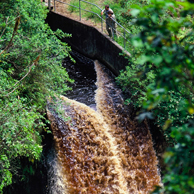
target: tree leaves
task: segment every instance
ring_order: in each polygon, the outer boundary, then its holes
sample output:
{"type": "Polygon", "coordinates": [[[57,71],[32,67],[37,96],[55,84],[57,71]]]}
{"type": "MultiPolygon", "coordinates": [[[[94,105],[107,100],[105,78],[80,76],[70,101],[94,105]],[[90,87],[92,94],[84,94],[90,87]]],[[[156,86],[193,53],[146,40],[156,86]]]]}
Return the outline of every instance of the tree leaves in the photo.
{"type": "Polygon", "coordinates": [[[162,0],[152,0],[150,4],[140,7],[134,6],[135,17],[133,21],[133,25],[137,25],[140,30],[138,34],[132,36],[131,42],[135,48],[142,48],[136,57],[133,64],[120,74],[118,79],[123,88],[127,88],[132,94],[127,102],[132,102],[137,107],[141,107],[141,114],[138,116],[141,120],[155,116],[155,123],[165,135],[168,142],[171,146],[164,155],[164,160],[166,164],[166,172],[163,180],[165,187],[154,192],[155,193],[173,193],[188,194],[192,192],[193,188],[193,169],[194,159],[193,155],[194,147],[193,124],[194,114],[194,79],[193,75],[194,71],[194,54],[192,45],[194,39],[192,15],[194,14],[194,5],[186,1],[162,0]],[[142,93],[145,99],[142,102],[142,93]],[[147,78],[152,75],[152,80],[147,78]],[[180,9],[179,5],[183,6],[180,9]],[[139,68],[141,64],[141,71],[139,68]]]}
{"type": "Polygon", "coordinates": [[[15,164],[16,160],[21,157],[28,157],[31,162],[39,159],[42,150],[40,133],[46,127],[44,114],[47,96],[54,95],[58,92],[60,94],[68,90],[67,82],[72,82],[66,71],[62,66],[62,60],[69,55],[70,48],[66,43],[62,43],[58,38],[69,37],[60,30],[53,32],[45,22],[47,11],[46,7],[42,6],[41,2],[38,0],[29,1],[25,0],[8,0],[0,2],[0,77],[1,75],[0,84],[0,193],[2,193],[3,188],[12,183],[12,174],[17,175],[18,171],[17,169],[21,168],[20,163],[15,164]]]}

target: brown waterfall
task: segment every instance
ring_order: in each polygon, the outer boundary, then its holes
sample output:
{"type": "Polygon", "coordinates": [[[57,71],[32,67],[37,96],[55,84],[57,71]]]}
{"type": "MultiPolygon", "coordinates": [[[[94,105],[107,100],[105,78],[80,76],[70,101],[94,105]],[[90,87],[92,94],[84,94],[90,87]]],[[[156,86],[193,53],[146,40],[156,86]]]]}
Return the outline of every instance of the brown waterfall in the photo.
{"type": "Polygon", "coordinates": [[[159,185],[161,180],[158,171],[157,167],[158,163],[155,152],[153,148],[152,138],[147,126],[145,122],[140,124],[136,121],[132,121],[129,116],[130,115],[125,108],[122,96],[121,95],[121,90],[117,88],[112,79],[105,73],[105,69],[96,61],[95,66],[97,74],[97,89],[96,93],[97,111],[102,115],[104,120],[108,125],[111,130],[109,131],[111,135],[115,138],[117,145],[118,152],[118,156],[122,161],[122,166],[125,179],[127,182],[127,186],[129,190],[129,193],[147,193],[153,189],[155,185],[159,185]]]}
{"type": "Polygon", "coordinates": [[[154,150],[151,136],[146,123],[137,124],[139,123],[130,119],[127,109],[124,104],[120,89],[117,88],[112,79],[106,72],[104,68],[100,65],[98,61],[95,61],[95,67],[97,74],[97,83],[96,98],[97,112],[84,104],[78,102],[61,96],[60,105],[65,117],[70,117],[67,121],[62,120],[53,110],[52,108],[48,108],[47,113],[48,117],[51,122],[51,127],[53,132],[58,161],[61,166],[60,173],[64,183],[64,190],[60,193],[71,194],[108,194],[129,194],[148,193],[153,190],[156,185],[160,185],[160,176],[158,172],[156,155],[154,150]]]}

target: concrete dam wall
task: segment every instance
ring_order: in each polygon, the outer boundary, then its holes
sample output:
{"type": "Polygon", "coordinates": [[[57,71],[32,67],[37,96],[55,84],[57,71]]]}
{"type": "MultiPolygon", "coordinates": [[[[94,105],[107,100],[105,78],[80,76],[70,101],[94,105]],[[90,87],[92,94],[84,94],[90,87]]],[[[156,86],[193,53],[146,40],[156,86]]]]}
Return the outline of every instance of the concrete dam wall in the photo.
{"type": "MultiPolygon", "coordinates": [[[[121,46],[114,42],[107,36],[103,34],[97,29],[91,26],[82,23],[64,16],[57,13],[51,11],[48,15],[46,21],[49,25],[53,31],[60,29],[64,32],[67,33],[72,34],[72,38],[64,38],[63,41],[67,42],[72,48],[73,49],[88,57],[92,59],[96,59],[103,63],[104,64],[116,75],[118,75],[120,70],[125,69],[125,66],[127,66],[129,62],[128,61],[123,55],[119,55],[123,52],[123,48],[121,46]]],[[[124,54],[130,56],[129,52],[124,54]]]]}

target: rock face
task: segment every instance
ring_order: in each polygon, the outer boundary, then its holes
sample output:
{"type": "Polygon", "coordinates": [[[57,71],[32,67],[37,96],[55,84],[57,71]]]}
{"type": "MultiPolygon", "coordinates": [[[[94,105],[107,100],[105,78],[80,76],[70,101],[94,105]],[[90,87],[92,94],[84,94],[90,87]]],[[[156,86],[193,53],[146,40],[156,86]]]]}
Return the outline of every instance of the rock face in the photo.
{"type": "Polygon", "coordinates": [[[97,74],[97,82],[96,99],[97,111],[96,111],[85,105],[76,101],[67,98],[63,96],[60,97],[60,104],[62,115],[66,120],[60,118],[53,109],[48,107],[47,113],[48,117],[51,122],[51,127],[53,132],[58,161],[61,167],[65,191],[62,193],[74,194],[78,193],[93,194],[99,194],[104,193],[117,194],[121,193],[126,194],[135,194],[139,193],[146,194],[153,190],[156,185],[160,185],[161,181],[157,166],[158,162],[153,147],[152,139],[146,123],[140,124],[130,119],[127,110],[124,105],[121,91],[116,87],[112,80],[97,60],[95,66],[97,74]]]}

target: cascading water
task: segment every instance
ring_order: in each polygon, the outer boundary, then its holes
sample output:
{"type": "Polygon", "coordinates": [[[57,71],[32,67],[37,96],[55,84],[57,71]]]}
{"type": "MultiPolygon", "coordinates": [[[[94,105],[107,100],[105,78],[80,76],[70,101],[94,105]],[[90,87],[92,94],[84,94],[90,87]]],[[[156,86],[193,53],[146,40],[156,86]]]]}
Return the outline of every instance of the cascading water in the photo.
{"type": "MultiPolygon", "coordinates": [[[[95,97],[96,103],[96,109],[94,106],[94,95],[91,94],[95,88],[93,81],[89,81],[89,91],[85,85],[84,88],[88,94],[84,96],[83,89],[79,88],[75,88],[74,92],[68,95],[72,100],[63,96],[60,97],[60,109],[63,110],[65,117],[69,117],[69,120],[64,121],[52,108],[48,106],[47,114],[50,121],[54,137],[57,160],[53,169],[55,169],[57,163],[59,170],[55,174],[55,178],[64,184],[60,191],[56,192],[56,186],[51,188],[51,193],[55,193],[74,194],[78,193],[83,194],[103,194],[107,193],[114,194],[135,194],[139,193],[146,194],[153,190],[155,185],[161,185],[160,176],[158,172],[156,155],[154,150],[151,136],[146,123],[140,124],[130,119],[127,109],[124,105],[124,101],[122,97],[121,90],[114,85],[114,81],[108,74],[103,66],[97,61],[95,61],[95,68],[97,75],[97,88],[95,97]],[[78,98],[80,91],[82,95],[78,98]]],[[[55,185],[59,182],[55,180],[55,185]]],[[[93,71],[91,69],[90,76],[93,71]]]]}
{"type": "Polygon", "coordinates": [[[97,111],[103,116],[104,120],[108,125],[111,130],[109,131],[111,135],[115,138],[119,155],[118,156],[122,162],[121,162],[125,179],[127,182],[127,187],[130,193],[147,193],[153,189],[155,185],[159,185],[161,180],[158,171],[157,167],[158,163],[155,152],[153,148],[152,138],[147,126],[145,122],[140,124],[136,121],[132,121],[130,118],[130,114],[127,108],[125,108],[121,92],[116,86],[113,79],[106,73],[104,68],[96,61],[95,66],[97,74],[97,86],[98,88],[96,93],[97,111]]]}
{"type": "Polygon", "coordinates": [[[66,187],[65,177],[63,176],[63,172],[61,168],[61,165],[57,157],[56,149],[55,151],[54,148],[51,148],[47,154],[47,173],[49,176],[48,175],[47,186],[48,184],[46,191],[47,194],[59,194],[66,193],[67,188],[66,187]]]}

